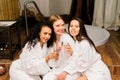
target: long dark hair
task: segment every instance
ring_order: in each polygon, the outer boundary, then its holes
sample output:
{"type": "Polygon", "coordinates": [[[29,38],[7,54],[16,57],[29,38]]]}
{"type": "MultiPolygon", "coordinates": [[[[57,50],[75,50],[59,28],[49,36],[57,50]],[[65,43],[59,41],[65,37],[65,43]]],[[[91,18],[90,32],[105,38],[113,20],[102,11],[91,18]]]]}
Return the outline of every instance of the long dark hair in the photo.
{"type": "Polygon", "coordinates": [[[53,29],[52,24],[51,24],[48,22],[39,22],[41,23],[37,23],[34,27],[29,35],[26,39],[24,43],[24,46],[27,42],[28,43],[28,47],[30,50],[32,45],[34,47],[39,40],[40,42],[40,38],[39,34],[41,31],[42,27],[47,26],[52,30],[52,33],[50,38],[47,43],[47,47],[51,47],[49,46],[53,45],[53,41],[55,34],[53,29]]]}
{"type": "MultiPolygon", "coordinates": [[[[77,20],[79,23],[80,30],[77,36],[76,37],[76,38],[79,42],[84,39],[88,40],[90,44],[94,46],[95,48],[95,46],[92,40],[88,37],[85,27],[84,23],[80,18],[76,17],[74,17],[74,19],[73,17],[69,23],[68,29],[68,33],[69,31],[70,24],[72,20],[77,20]]],[[[72,36],[71,35],[71,37],[72,37],[72,36]]]]}

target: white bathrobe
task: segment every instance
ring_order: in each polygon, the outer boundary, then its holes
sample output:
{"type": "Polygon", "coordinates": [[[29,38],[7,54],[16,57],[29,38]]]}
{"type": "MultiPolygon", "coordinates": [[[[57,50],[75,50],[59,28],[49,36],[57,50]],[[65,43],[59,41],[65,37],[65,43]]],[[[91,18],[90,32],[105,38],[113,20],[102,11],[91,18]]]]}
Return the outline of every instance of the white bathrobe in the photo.
{"type": "Polygon", "coordinates": [[[48,64],[47,64],[45,60],[45,56],[47,55],[47,44],[44,44],[42,48],[41,47],[39,41],[35,46],[31,48],[31,49],[30,51],[27,47],[27,43],[23,49],[21,55],[20,53],[20,58],[12,62],[11,66],[10,67],[10,72],[9,70],[10,78],[12,80],[41,80],[41,77],[40,79],[39,75],[43,75],[47,73],[50,69],[48,64]]]}
{"type": "Polygon", "coordinates": [[[76,41],[74,47],[74,53],[72,57],[71,61],[69,61],[67,66],[65,67],[63,71],[65,71],[69,73],[69,79],[67,80],[74,80],[77,78],[73,77],[71,76],[79,72],[80,73],[81,73],[86,75],[88,80],[111,80],[111,77],[110,72],[108,68],[101,59],[101,57],[99,53],[97,52],[96,52],[95,48],[91,45],[90,44],[87,40],[83,40],[80,42],[76,41]]]}
{"type": "MultiPolygon", "coordinates": [[[[71,47],[72,49],[74,45],[74,42],[72,38],[71,38],[69,34],[65,33],[61,35],[63,36],[60,37],[60,39],[58,43],[62,43],[61,42],[63,43],[62,49],[59,53],[59,57],[58,61],[53,60],[55,59],[49,61],[49,64],[53,69],[49,72],[43,77],[43,80],[56,80],[56,76],[64,70],[62,69],[66,66],[67,62],[67,59],[68,61],[70,57],[71,59],[71,55],[68,53],[64,51],[64,45],[69,44],[71,47]]],[[[48,52],[50,53],[50,52],[54,51],[55,47],[55,45],[51,47],[50,47],[48,52]]]]}

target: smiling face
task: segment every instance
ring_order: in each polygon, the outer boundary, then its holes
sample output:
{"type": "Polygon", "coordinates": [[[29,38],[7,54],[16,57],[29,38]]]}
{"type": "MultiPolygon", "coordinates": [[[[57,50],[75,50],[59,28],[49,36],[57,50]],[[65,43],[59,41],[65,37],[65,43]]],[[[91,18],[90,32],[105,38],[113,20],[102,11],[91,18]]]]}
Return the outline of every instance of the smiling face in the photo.
{"type": "Polygon", "coordinates": [[[40,33],[39,32],[40,40],[41,45],[42,45],[47,42],[50,38],[52,33],[52,31],[48,26],[44,26],[43,28],[42,26],[40,33]]]}
{"type": "Polygon", "coordinates": [[[61,36],[65,31],[65,24],[63,20],[61,19],[59,19],[53,23],[54,33],[55,31],[56,36],[61,36]]]}
{"type": "Polygon", "coordinates": [[[70,22],[69,31],[71,36],[76,40],[76,37],[79,33],[80,29],[80,25],[78,21],[77,20],[73,20],[70,22]]]}

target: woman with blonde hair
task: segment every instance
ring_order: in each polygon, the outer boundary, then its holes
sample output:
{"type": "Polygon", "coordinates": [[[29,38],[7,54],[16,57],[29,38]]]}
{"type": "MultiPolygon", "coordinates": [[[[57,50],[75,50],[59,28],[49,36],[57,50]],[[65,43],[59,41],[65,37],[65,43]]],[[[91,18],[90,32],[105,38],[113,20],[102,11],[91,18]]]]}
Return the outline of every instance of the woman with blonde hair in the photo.
{"type": "Polygon", "coordinates": [[[74,44],[72,39],[68,33],[66,33],[65,28],[65,23],[63,19],[60,15],[56,14],[55,14],[51,16],[50,16],[49,20],[53,26],[53,27],[55,34],[54,45],[51,47],[50,47],[48,52],[52,52],[57,51],[58,53],[58,57],[56,58],[57,60],[54,59],[49,61],[48,64],[49,62],[49,66],[51,66],[52,70],[46,74],[43,78],[43,80],[56,80],[57,75],[61,72],[62,72],[61,70],[65,67],[67,62],[72,55],[73,51],[72,49],[74,44]]]}

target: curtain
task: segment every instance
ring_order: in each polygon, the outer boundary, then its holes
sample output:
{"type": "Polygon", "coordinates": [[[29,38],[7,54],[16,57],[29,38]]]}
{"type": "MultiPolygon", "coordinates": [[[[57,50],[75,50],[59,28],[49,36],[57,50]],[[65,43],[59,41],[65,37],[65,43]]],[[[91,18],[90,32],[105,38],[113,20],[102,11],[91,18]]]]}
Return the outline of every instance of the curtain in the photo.
{"type": "Polygon", "coordinates": [[[118,30],[119,28],[119,23],[120,9],[120,0],[95,0],[94,11],[93,20],[92,25],[93,25],[97,26],[102,27],[109,30],[118,30]]]}
{"type": "Polygon", "coordinates": [[[76,16],[80,18],[87,24],[92,24],[93,16],[94,4],[94,0],[72,0],[71,8],[70,13],[71,18],[76,16]]]}

